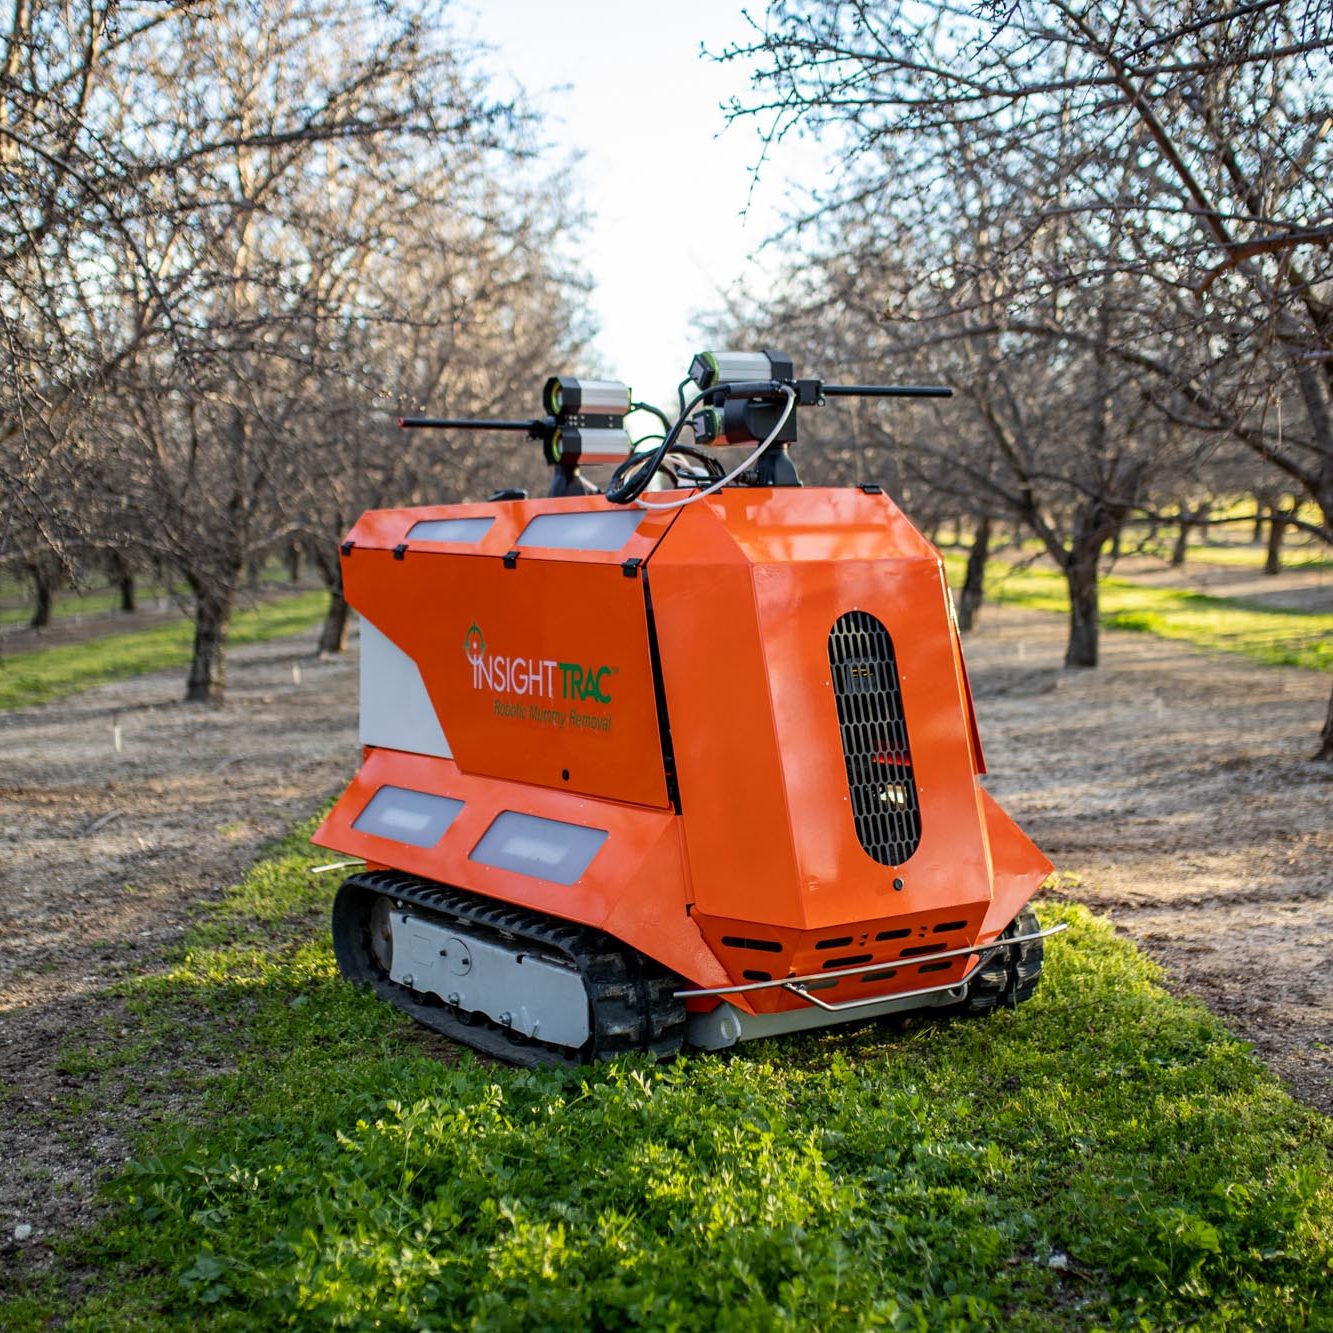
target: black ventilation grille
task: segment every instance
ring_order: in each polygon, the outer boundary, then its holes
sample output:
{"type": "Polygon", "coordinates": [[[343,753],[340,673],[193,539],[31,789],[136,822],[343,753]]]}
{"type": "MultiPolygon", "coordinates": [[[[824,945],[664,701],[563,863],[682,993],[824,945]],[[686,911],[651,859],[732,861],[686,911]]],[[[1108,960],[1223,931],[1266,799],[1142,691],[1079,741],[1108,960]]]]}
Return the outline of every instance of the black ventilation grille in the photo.
{"type": "Polygon", "coordinates": [[[891,867],[905,863],[918,847],[921,831],[919,802],[913,772],[894,649],[887,629],[876,617],[860,610],[841,615],[829,633],[828,650],[855,828],[863,849],[878,863],[891,867]]]}

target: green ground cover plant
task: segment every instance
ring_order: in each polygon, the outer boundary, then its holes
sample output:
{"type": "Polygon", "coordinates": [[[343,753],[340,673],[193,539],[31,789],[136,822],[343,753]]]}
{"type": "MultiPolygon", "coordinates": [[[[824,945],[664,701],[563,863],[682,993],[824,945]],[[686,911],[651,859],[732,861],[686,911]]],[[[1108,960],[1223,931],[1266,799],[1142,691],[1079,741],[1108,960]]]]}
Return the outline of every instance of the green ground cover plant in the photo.
{"type": "Polygon", "coordinates": [[[1327,1328],[1333,1292],[1333,1136],[1328,1121],[1297,1105],[1206,1009],[1163,992],[1157,968],[1084,908],[1045,898],[1041,913],[1072,928],[1050,945],[1047,977],[1033,1002],[986,1020],[861,1026],[657,1066],[631,1060],[575,1071],[520,1071],[457,1055],[336,975],[325,933],[330,881],[311,878],[304,829],[259,866],[201,924],[172,968],[125,984],[137,1036],[129,1047],[72,1041],[68,1059],[113,1080],[118,1059],[166,1080],[183,1044],[196,1070],[191,1109],[155,1128],[111,1187],[112,1211],[96,1232],[64,1241],[57,1272],[12,1295],[0,1323],[26,1330],[58,1318],[70,1329],[437,1328],[853,1329],[1327,1328]]]}
{"type": "MultiPolygon", "coordinates": [[[[1103,628],[1138,631],[1187,642],[1205,650],[1237,652],[1268,665],[1286,665],[1333,672],[1333,614],[1270,608],[1248,600],[1215,597],[1180,589],[1149,587],[1110,576],[1100,582],[1100,618],[1103,628]]],[[[1066,583],[1058,571],[1040,566],[1017,566],[998,559],[987,565],[987,597],[992,601],[1067,615],[1069,606],[1066,583]]],[[[961,586],[966,561],[952,555],[944,557],[952,586],[961,586]]]]}
{"type": "MultiPolygon", "coordinates": [[[[189,664],[193,629],[190,620],[181,621],[125,633],[99,637],[82,643],[54,646],[0,659],[0,710],[24,707],[118,679],[189,664]]],[[[313,591],[268,601],[234,616],[227,641],[232,647],[297,634],[321,622],[328,606],[328,593],[313,591]]]]}

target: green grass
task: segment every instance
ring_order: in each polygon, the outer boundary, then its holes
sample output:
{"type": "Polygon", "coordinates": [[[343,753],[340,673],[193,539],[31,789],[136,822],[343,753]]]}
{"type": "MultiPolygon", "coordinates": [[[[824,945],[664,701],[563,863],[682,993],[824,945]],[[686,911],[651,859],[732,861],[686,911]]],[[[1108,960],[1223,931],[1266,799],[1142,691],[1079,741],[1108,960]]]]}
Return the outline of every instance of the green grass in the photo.
{"type": "MultiPolygon", "coordinates": [[[[53,619],[117,610],[121,604],[118,588],[89,588],[81,592],[66,588],[57,591],[52,610],[53,619]]],[[[26,580],[0,576],[0,602],[20,601],[23,605],[0,605],[0,625],[26,624],[31,619],[30,586],[26,580]]],[[[141,608],[160,598],[185,598],[189,594],[182,588],[139,582],[135,592],[141,608]]],[[[267,587],[289,582],[287,567],[281,561],[269,561],[260,572],[260,583],[267,587]]]]}
{"type": "MultiPolygon", "coordinates": [[[[1247,568],[1261,574],[1266,558],[1266,550],[1261,546],[1231,545],[1191,545],[1188,551],[1186,568],[1194,564],[1204,564],[1235,568],[1247,568]]],[[[1282,555],[1282,572],[1333,570],[1333,559],[1327,556],[1327,546],[1305,545],[1285,548],[1282,555]]]]}
{"type": "MultiPolygon", "coordinates": [[[[98,589],[79,594],[65,592],[57,594],[52,610],[53,619],[67,618],[76,615],[110,611],[118,608],[120,604],[120,594],[114,589],[98,589]]],[[[31,618],[32,610],[29,605],[0,606],[0,625],[26,624],[31,618]]],[[[173,595],[169,590],[143,589],[139,595],[141,603],[163,596],[173,595]]]]}
{"type": "MultiPolygon", "coordinates": [[[[1333,671],[1333,615],[1267,608],[1245,600],[1214,597],[1179,589],[1149,587],[1111,576],[1100,583],[1100,621],[1104,628],[1148,632],[1164,638],[1185,641],[1205,649],[1240,653],[1266,664],[1296,666],[1322,671],[1333,671]]],[[[986,596],[993,601],[1067,615],[1069,607],[1066,583],[1060,572],[1041,566],[1016,567],[998,560],[988,564],[986,596]]],[[[965,562],[961,556],[945,556],[951,584],[961,586],[965,562]]]]}
{"type": "Polygon", "coordinates": [[[754,1045],[661,1068],[630,1060],[579,1071],[527,1071],[436,1059],[397,1012],[337,979],[324,932],[330,884],[303,874],[312,857],[298,834],[218,905],[171,971],[127,983],[133,1039],[72,1038],[68,1065],[132,1087],[176,1086],[172,1053],[187,1047],[192,1067],[226,1072],[185,1075],[186,1109],[153,1130],[110,1190],[114,1208],[96,1231],[61,1242],[53,1271],[12,1294],[0,1322],[17,1331],[60,1320],[71,1329],[448,1328],[844,1329],[1327,1328],[1333,1293],[1333,1134],[1327,1121],[1296,1104],[1202,1006],[1167,996],[1154,965],[1082,908],[1046,901],[1043,916],[1072,926],[1049,946],[1047,977],[1033,1002],[985,1021],[865,1027],[754,1045]]]}
{"type": "MultiPolygon", "coordinates": [[[[173,667],[184,667],[190,660],[193,625],[184,619],[173,623],[69,645],[54,646],[0,659],[0,710],[28,706],[114,680],[173,667]]],[[[319,623],[327,608],[328,594],[320,590],[276,599],[233,616],[227,643],[233,647],[296,634],[319,623]]]]}

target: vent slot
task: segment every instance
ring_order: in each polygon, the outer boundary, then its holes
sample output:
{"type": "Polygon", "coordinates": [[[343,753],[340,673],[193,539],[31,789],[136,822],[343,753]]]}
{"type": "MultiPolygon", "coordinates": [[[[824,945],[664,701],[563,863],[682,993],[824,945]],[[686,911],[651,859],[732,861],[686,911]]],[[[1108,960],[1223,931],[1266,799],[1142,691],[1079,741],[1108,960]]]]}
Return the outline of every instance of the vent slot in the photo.
{"type": "Polygon", "coordinates": [[[839,937],[828,938],[817,941],[815,945],[816,950],[824,950],[845,947],[852,944],[853,940],[852,936],[843,936],[839,937]]]}
{"type": "Polygon", "coordinates": [[[879,864],[896,867],[907,861],[918,847],[921,834],[920,808],[913,770],[895,653],[889,633],[883,623],[865,611],[851,611],[838,618],[828,636],[828,651],[855,829],[863,849],[879,864]]]}
{"type": "Polygon", "coordinates": [[[862,984],[886,981],[897,977],[897,969],[887,969],[864,974],[861,978],[862,984]]]}
{"type": "Polygon", "coordinates": [[[946,946],[942,944],[929,944],[910,947],[900,950],[899,957],[906,958],[922,955],[942,952],[946,946]]]}
{"type": "Polygon", "coordinates": [[[920,965],[916,968],[918,973],[928,973],[948,970],[953,964],[947,961],[939,961],[920,965]]]}
{"type": "Polygon", "coordinates": [[[827,970],[854,966],[873,961],[873,954],[860,954],[831,959],[826,961],[822,964],[822,969],[827,970]]]}
{"type": "Polygon", "coordinates": [[[955,932],[964,929],[967,923],[964,921],[953,921],[939,924],[933,927],[933,933],[942,933],[955,932]]]}
{"type": "Polygon", "coordinates": [[[731,936],[723,936],[722,944],[728,947],[768,952],[781,952],[782,946],[779,942],[766,940],[746,938],[731,936]]]}
{"type": "Polygon", "coordinates": [[[886,930],[876,934],[875,938],[877,942],[888,941],[907,937],[911,934],[911,930],[907,928],[902,928],[898,929],[886,930]]]}
{"type": "Polygon", "coordinates": [[[752,969],[748,969],[741,974],[746,981],[762,982],[772,981],[772,977],[771,973],[765,971],[752,969]]]}

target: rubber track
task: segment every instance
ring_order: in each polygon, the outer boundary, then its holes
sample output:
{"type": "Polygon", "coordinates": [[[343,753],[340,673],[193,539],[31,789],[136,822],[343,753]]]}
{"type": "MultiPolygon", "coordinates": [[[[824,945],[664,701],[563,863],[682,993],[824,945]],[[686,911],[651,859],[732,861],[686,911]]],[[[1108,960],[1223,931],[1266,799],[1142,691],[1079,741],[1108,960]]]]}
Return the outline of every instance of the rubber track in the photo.
{"type": "MultiPolygon", "coordinates": [[[[1001,1004],[1012,1007],[1032,997],[1040,980],[1044,957],[1044,939],[1038,939],[993,954],[983,963],[970,983],[968,995],[959,1005],[950,1007],[943,1012],[981,1017],[991,1012],[1001,1004]]],[[[1024,908],[999,938],[1004,939],[1015,935],[1032,933],[1040,929],[1039,921],[1031,906],[1024,908]]]]}
{"type": "Polygon", "coordinates": [[[604,932],[395,871],[375,871],[356,874],[345,880],[335,904],[335,944],[344,976],[370,984],[377,993],[431,1029],[503,1061],[527,1067],[558,1065],[573,1067],[626,1053],[646,1051],[660,1060],[671,1059],[682,1047],[686,1026],[685,1005],[672,994],[684,984],[678,976],[604,932]],[[392,981],[371,961],[364,939],[359,940],[361,959],[345,959],[347,943],[339,921],[340,904],[350,904],[358,890],[418,909],[426,916],[449,921],[509,944],[516,939],[572,964],[582,978],[590,1001],[593,1035],[580,1051],[517,1035],[479,1013],[463,1015],[392,981]]]}

